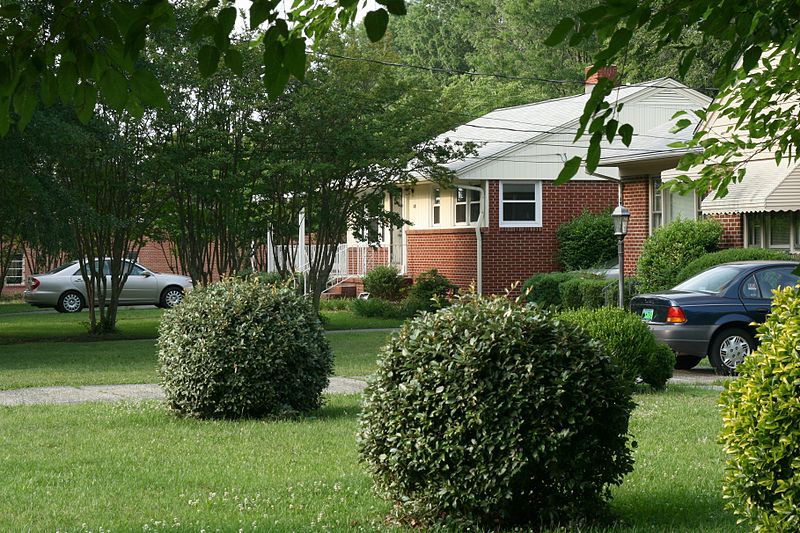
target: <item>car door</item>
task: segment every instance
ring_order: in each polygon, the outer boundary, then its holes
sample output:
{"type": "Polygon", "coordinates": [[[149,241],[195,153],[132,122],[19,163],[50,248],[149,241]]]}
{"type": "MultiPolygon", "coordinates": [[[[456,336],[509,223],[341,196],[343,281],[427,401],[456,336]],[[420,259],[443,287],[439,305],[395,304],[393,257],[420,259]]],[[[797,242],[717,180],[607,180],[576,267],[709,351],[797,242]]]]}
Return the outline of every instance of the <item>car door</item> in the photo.
{"type": "Polygon", "coordinates": [[[747,312],[754,322],[763,323],[771,309],[772,291],[783,287],[796,285],[799,277],[793,273],[795,266],[778,266],[761,269],[747,276],[741,285],[740,296],[747,312]]]}
{"type": "Polygon", "coordinates": [[[158,291],[157,281],[154,275],[139,265],[135,264],[126,263],[125,267],[131,266],[131,271],[122,289],[121,296],[121,301],[128,303],[144,303],[153,304],[158,302],[158,291]]]}

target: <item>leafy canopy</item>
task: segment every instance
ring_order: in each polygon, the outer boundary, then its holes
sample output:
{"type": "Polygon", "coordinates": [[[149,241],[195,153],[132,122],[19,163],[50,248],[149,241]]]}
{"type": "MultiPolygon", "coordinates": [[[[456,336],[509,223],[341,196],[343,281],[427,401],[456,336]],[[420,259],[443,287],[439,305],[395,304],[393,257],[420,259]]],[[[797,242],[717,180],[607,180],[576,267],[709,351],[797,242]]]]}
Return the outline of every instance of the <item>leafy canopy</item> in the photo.
{"type": "MultiPolygon", "coordinates": [[[[727,131],[713,133],[700,130],[683,147],[701,149],[683,157],[678,168],[684,170],[697,165],[703,165],[699,179],[692,180],[685,176],[680,180],[679,187],[706,191],[710,186],[720,195],[726,195],[728,184],[743,179],[746,161],[775,157],[776,164],[785,158],[795,159],[800,139],[798,134],[800,103],[794,96],[800,88],[800,63],[797,56],[800,51],[800,11],[796,2],[789,0],[743,2],[731,0],[601,0],[597,5],[559,20],[545,43],[553,47],[565,41],[574,46],[598,38],[603,45],[595,55],[590,74],[612,64],[623,64],[636,35],[644,31],[653,32],[658,50],[672,48],[679,58],[677,76],[684,76],[713,40],[721,43],[724,54],[713,80],[721,93],[709,110],[696,112],[702,120],[714,112],[728,126],[727,131]],[[685,39],[687,32],[699,32],[699,38],[685,39]]],[[[631,130],[625,134],[614,118],[614,110],[603,100],[613,89],[611,83],[598,83],[585,107],[576,139],[589,132],[591,147],[585,164],[591,172],[598,164],[602,131],[612,138],[616,135],[629,142],[631,130]]],[[[580,159],[565,168],[563,176],[566,180],[576,173],[580,159]]],[[[688,127],[689,120],[678,121],[678,127],[688,127]]]]}

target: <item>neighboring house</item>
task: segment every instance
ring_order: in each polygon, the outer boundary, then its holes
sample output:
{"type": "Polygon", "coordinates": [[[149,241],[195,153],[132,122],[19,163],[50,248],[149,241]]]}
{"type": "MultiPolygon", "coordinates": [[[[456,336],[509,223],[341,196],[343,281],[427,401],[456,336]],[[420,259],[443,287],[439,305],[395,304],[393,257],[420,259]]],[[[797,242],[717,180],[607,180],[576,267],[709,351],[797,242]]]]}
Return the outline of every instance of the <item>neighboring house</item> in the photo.
{"type": "MultiPolygon", "coordinates": [[[[477,154],[448,165],[456,173],[453,185],[450,189],[424,181],[406,189],[392,204],[412,224],[385,236],[392,262],[401,266],[404,273],[414,276],[434,267],[463,288],[474,282],[481,293],[501,293],[536,273],[558,270],[556,228],[587,210],[597,212],[612,208],[619,202],[617,181],[581,172],[570,182],[558,187],[553,183],[568,158],[586,153],[586,141],[573,142],[588,93],[494,111],[444,134],[439,138],[478,144],[477,154]]],[[[638,133],[666,123],[677,111],[707,107],[711,99],[671,79],[661,79],[615,89],[609,100],[624,105],[618,121],[632,124],[638,133]]],[[[608,156],[628,154],[633,151],[617,143],[603,148],[608,156]]],[[[603,73],[613,78],[615,71],[603,73]]],[[[617,178],[612,170],[607,178],[617,178]]]]}
{"type": "Polygon", "coordinates": [[[722,223],[724,230],[721,247],[757,247],[784,250],[791,253],[800,253],[800,162],[787,162],[777,165],[770,153],[759,154],[744,163],[746,174],[742,182],[729,184],[727,196],[716,198],[714,194],[699,195],[694,191],[684,194],[662,189],[662,184],[682,175],[692,176],[697,174],[675,170],[675,166],[686,151],[667,146],[675,140],[688,140],[699,126],[702,130],[725,134],[729,125],[714,113],[703,123],[676,133],[672,141],[668,139],[674,120],[648,132],[631,143],[636,153],[605,156],[599,166],[613,169],[622,180],[623,204],[630,210],[629,232],[625,240],[625,271],[630,274],[634,273],[643,242],[657,228],[677,218],[694,219],[704,216],[713,217],[722,223]]]}

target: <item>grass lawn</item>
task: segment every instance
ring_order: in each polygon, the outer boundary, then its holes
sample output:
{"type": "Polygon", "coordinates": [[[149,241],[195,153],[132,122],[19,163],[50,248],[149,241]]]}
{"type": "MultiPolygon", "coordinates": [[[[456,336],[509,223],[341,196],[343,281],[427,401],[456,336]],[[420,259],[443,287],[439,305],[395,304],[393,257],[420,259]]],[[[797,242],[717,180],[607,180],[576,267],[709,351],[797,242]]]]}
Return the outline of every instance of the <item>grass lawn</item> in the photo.
{"type": "MultiPolygon", "coordinates": [[[[29,387],[103,384],[157,383],[155,340],[151,339],[138,340],[81,342],[45,342],[4,345],[0,346],[0,390],[29,387]]],[[[335,359],[335,375],[346,377],[364,377],[374,371],[377,351],[386,341],[390,333],[384,332],[353,332],[349,333],[332,333],[328,335],[335,359]]]]}
{"type": "Polygon", "coordinates": [[[29,312],[38,311],[40,310],[28,304],[23,303],[17,300],[0,300],[0,315],[14,313],[24,313],[29,312]]]}
{"type": "MultiPolygon", "coordinates": [[[[0,438],[3,454],[0,494],[0,530],[162,531],[239,530],[298,531],[321,530],[345,531],[387,529],[383,519],[391,507],[372,493],[370,480],[357,460],[355,439],[360,396],[331,396],[328,405],[311,417],[295,421],[198,422],[171,417],[156,402],[0,408],[0,438]]],[[[614,493],[613,508],[622,521],[613,531],[695,531],[728,532],[737,530],[734,517],[724,510],[719,488],[722,470],[720,446],[715,441],[721,423],[715,406],[719,392],[677,387],[666,393],[639,395],[631,427],[638,445],[635,470],[614,493]]]]}
{"type": "MultiPolygon", "coordinates": [[[[0,315],[0,345],[26,342],[67,340],[71,341],[151,339],[156,338],[162,310],[154,308],[150,309],[123,309],[118,312],[118,333],[100,338],[88,336],[86,328],[89,318],[88,312],[84,311],[78,314],[40,313],[29,313],[11,316],[0,315]]],[[[351,311],[323,311],[323,315],[328,318],[325,329],[334,330],[396,328],[402,324],[401,320],[366,318],[355,316],[351,311]]],[[[17,304],[4,304],[1,308],[17,304]]]]}

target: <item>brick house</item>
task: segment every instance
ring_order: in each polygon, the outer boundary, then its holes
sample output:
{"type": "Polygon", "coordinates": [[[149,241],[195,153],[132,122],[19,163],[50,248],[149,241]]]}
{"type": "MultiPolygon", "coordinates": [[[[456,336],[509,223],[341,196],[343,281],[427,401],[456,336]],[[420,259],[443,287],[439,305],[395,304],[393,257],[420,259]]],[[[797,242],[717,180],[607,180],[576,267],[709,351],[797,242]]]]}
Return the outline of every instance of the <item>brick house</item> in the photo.
{"type": "MultiPolygon", "coordinates": [[[[586,94],[496,110],[444,134],[439,138],[478,144],[477,154],[449,164],[456,176],[450,188],[423,181],[405,189],[402,196],[393,200],[393,206],[410,224],[386,237],[386,246],[392,247],[394,261],[408,275],[414,276],[434,267],[461,287],[475,283],[480,293],[501,293],[536,273],[558,270],[556,227],[578,216],[585,210],[600,212],[614,207],[618,201],[618,175],[612,167],[607,176],[589,175],[582,169],[568,184],[557,186],[553,183],[566,160],[575,155],[586,155],[587,141],[572,142],[593,80],[588,80],[586,94]]],[[[609,100],[624,104],[618,120],[633,124],[636,131],[645,131],[664,124],[678,111],[706,107],[711,99],[671,79],[663,78],[644,83],[616,88],[609,100]]],[[[613,157],[630,154],[632,150],[616,143],[604,146],[603,153],[613,157]]],[[[613,77],[615,72],[610,70],[601,74],[613,77]]]]}
{"type": "MultiPolygon", "coordinates": [[[[657,228],[677,218],[694,219],[705,216],[714,218],[721,222],[724,230],[721,242],[722,248],[743,247],[756,247],[783,250],[793,254],[800,252],[800,161],[786,161],[777,166],[771,154],[762,154],[746,162],[746,174],[744,180],[729,185],[727,196],[716,199],[713,194],[699,195],[694,191],[684,194],[662,189],[662,184],[684,174],[691,177],[694,173],[678,171],[674,168],[686,150],[670,148],[668,137],[674,121],[669,122],[645,133],[631,144],[633,153],[603,157],[600,168],[612,169],[621,181],[623,204],[630,210],[629,232],[625,239],[625,272],[633,275],[643,242],[657,228]]],[[[727,125],[721,124],[718,115],[714,114],[703,125],[697,124],[673,135],[677,139],[685,140],[691,137],[698,126],[705,131],[726,131],[727,125]]]]}

